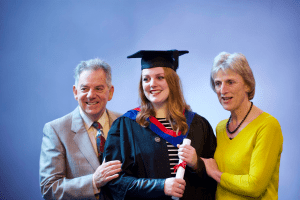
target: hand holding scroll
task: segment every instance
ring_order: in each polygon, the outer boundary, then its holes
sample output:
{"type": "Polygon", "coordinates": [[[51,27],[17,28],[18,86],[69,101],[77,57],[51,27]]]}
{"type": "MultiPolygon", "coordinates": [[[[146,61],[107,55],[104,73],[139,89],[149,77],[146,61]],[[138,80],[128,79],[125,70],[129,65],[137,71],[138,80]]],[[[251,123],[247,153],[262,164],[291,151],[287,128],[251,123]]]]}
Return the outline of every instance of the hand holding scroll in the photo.
{"type": "Polygon", "coordinates": [[[192,169],[196,169],[197,167],[197,154],[195,149],[190,144],[185,143],[185,140],[190,140],[185,138],[183,144],[179,145],[178,143],[177,147],[179,148],[178,150],[178,154],[179,158],[181,161],[185,161],[187,166],[191,167],[192,169]]]}
{"type": "MultiPolygon", "coordinates": [[[[176,173],[176,178],[178,178],[183,179],[185,171],[186,164],[188,164],[188,166],[193,165],[197,165],[197,154],[196,157],[196,164],[192,163],[194,156],[187,155],[190,153],[194,151],[196,154],[195,150],[194,148],[190,146],[191,140],[187,139],[184,139],[182,145],[177,144],[179,149],[178,151],[179,161],[178,165],[173,168],[178,171],[176,173]]],[[[172,196],[172,199],[176,200],[179,199],[177,196],[172,196]]]]}
{"type": "Polygon", "coordinates": [[[173,200],[174,198],[177,199],[182,197],[185,189],[186,184],[185,180],[178,178],[167,178],[165,181],[164,187],[164,191],[166,195],[171,196],[172,196],[173,200]]]}

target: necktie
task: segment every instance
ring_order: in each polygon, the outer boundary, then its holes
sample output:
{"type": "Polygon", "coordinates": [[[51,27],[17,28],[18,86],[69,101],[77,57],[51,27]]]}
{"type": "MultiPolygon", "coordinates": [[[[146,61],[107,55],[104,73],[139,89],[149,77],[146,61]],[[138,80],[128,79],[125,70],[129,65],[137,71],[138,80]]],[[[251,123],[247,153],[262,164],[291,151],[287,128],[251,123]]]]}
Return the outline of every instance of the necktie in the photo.
{"type": "Polygon", "coordinates": [[[97,143],[98,157],[101,164],[102,162],[102,154],[104,150],[105,140],[105,139],[103,135],[103,129],[100,123],[99,122],[95,122],[91,125],[97,129],[96,142],[97,143]]]}

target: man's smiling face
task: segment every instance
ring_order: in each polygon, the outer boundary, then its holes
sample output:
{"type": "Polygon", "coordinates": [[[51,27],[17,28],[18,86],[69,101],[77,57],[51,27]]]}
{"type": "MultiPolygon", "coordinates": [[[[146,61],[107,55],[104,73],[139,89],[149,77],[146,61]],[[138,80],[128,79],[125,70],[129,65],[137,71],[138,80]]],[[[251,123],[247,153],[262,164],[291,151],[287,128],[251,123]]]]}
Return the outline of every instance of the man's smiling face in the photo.
{"type": "Polygon", "coordinates": [[[98,120],[104,112],[106,108],[107,101],[110,101],[112,98],[114,90],[114,87],[112,86],[109,88],[106,82],[106,73],[101,69],[95,70],[97,71],[92,70],[88,70],[81,72],[78,82],[78,86],[73,85],[73,91],[75,99],[77,100],[81,108],[86,114],[88,116],[94,121],[98,120]]]}

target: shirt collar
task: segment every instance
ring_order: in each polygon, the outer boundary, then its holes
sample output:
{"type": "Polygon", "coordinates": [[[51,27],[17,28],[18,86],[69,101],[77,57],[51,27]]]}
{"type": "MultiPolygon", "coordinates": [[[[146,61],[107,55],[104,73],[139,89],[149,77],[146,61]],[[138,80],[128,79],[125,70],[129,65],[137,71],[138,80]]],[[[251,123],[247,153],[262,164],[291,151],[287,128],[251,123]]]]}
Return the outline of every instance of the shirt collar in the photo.
{"type": "MultiPolygon", "coordinates": [[[[85,124],[87,129],[89,129],[89,127],[91,127],[94,121],[91,120],[85,113],[79,105],[79,108],[80,114],[85,124]]],[[[101,125],[103,128],[108,118],[107,112],[105,109],[105,111],[102,115],[97,121],[101,124],[101,125]]]]}

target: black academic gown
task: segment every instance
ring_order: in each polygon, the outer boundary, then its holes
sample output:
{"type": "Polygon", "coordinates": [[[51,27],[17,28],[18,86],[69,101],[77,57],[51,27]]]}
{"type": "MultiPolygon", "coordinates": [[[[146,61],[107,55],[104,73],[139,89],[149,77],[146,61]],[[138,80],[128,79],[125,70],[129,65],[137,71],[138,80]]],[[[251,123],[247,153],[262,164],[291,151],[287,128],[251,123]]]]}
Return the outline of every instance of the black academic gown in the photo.
{"type": "MultiPolygon", "coordinates": [[[[145,128],[141,126],[135,121],[127,117],[122,116],[116,120],[109,131],[107,140],[105,146],[104,156],[106,161],[119,160],[122,162],[122,170],[119,177],[108,183],[105,187],[110,193],[115,200],[128,199],[172,199],[164,194],[164,183],[165,179],[171,177],[170,170],[170,166],[166,141],[147,127],[145,128]],[[132,185],[133,182],[137,184],[132,185]]],[[[182,199],[214,199],[216,188],[216,182],[207,175],[203,161],[198,158],[198,170],[193,170],[187,166],[184,178],[186,182],[186,188],[182,199]]],[[[189,132],[187,138],[191,139],[191,144],[196,150],[198,157],[210,158],[213,158],[216,146],[216,139],[212,129],[208,121],[196,113],[189,128],[189,132]]]]}

